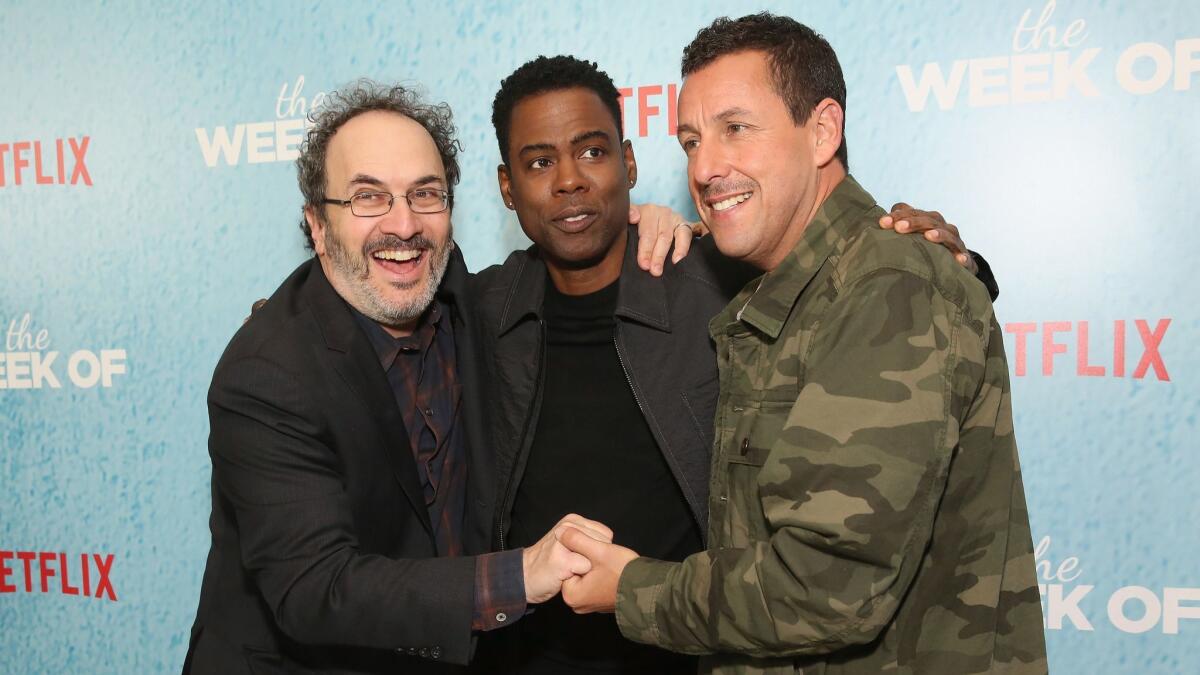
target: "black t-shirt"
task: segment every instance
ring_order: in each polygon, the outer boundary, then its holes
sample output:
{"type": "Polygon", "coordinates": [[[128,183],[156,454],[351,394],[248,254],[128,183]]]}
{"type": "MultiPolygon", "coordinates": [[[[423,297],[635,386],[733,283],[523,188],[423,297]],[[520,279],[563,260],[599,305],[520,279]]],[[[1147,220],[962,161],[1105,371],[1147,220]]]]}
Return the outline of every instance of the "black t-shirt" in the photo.
{"type": "MultiPolygon", "coordinates": [[[[614,541],[643,555],[676,562],[703,548],[699,531],[685,499],[643,417],[615,348],[615,312],[618,283],[584,296],[569,296],[559,293],[547,277],[544,309],[547,337],[543,395],[537,428],[513,506],[511,540],[516,547],[535,543],[568,512],[606,523],[614,532],[614,541]]],[[[695,659],[627,641],[621,636],[612,614],[575,615],[558,596],[522,619],[514,629],[521,631],[522,673],[695,673],[695,659]]]]}

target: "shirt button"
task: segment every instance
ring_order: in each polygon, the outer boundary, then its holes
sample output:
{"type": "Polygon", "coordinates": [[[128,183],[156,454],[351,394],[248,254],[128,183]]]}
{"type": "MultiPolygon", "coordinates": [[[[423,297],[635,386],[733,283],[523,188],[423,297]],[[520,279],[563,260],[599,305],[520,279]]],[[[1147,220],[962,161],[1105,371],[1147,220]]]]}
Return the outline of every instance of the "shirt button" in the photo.
{"type": "Polygon", "coordinates": [[[502,623],[507,620],[507,616],[504,612],[500,612],[495,615],[495,620],[502,623]]]}

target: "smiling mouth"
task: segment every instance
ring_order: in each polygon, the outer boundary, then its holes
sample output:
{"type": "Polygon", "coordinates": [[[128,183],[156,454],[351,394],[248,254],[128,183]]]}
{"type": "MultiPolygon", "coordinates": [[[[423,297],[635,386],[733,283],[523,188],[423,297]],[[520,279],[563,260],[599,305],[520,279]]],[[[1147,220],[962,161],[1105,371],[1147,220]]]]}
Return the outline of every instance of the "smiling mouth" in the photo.
{"type": "Polygon", "coordinates": [[[425,249],[385,249],[373,252],[371,255],[373,259],[380,267],[392,273],[403,274],[417,270],[424,257],[425,249]]]}
{"type": "Polygon", "coordinates": [[[725,211],[747,200],[752,196],[753,192],[745,192],[711,204],[710,207],[713,211],[720,212],[725,211]]]}

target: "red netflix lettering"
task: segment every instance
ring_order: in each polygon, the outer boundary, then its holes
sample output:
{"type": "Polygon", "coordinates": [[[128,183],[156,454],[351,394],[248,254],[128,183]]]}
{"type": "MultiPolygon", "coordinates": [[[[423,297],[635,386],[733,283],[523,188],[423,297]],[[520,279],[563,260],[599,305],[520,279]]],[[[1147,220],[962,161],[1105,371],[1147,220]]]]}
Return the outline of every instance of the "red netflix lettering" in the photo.
{"type": "Polygon", "coordinates": [[[66,553],[60,552],[58,555],[60,571],[61,571],[62,593],[65,595],[79,595],[79,589],[70,585],[68,571],[67,558],[66,553]]]}
{"type": "Polygon", "coordinates": [[[638,128],[640,137],[644,137],[648,136],[648,121],[649,117],[657,115],[660,111],[659,107],[649,104],[649,97],[662,94],[662,87],[658,85],[638,87],[638,106],[639,112],[638,117],[639,123],[638,128]]]}
{"type": "Polygon", "coordinates": [[[8,577],[12,575],[13,570],[9,568],[8,561],[12,560],[14,556],[13,551],[0,551],[0,593],[12,593],[16,592],[16,586],[12,585],[7,582],[8,577]]]}
{"type": "Polygon", "coordinates": [[[1145,320],[1137,319],[1135,324],[1143,342],[1144,350],[1140,361],[1133,374],[1133,378],[1140,379],[1144,377],[1148,368],[1153,366],[1156,376],[1159,380],[1166,381],[1170,380],[1158,349],[1164,335],[1170,323],[1170,319],[1160,319],[1152,334],[1145,320]]]}
{"type": "Polygon", "coordinates": [[[90,137],[84,136],[81,144],[77,144],[74,138],[68,139],[75,160],[75,164],[70,183],[73,185],[77,183],[77,179],[81,177],[87,186],[91,186],[92,182],[85,163],[84,158],[90,142],[90,137]]]}
{"type": "Polygon", "coordinates": [[[1013,333],[1015,336],[1015,376],[1026,376],[1026,358],[1027,352],[1026,335],[1037,330],[1037,323],[1007,323],[1004,329],[1006,333],[1013,333]]]}
{"type": "Polygon", "coordinates": [[[1081,321],[1078,326],[1077,357],[1077,374],[1081,376],[1103,376],[1106,369],[1102,366],[1089,365],[1088,362],[1088,323],[1085,321],[1081,321]]]}
{"type": "Polygon", "coordinates": [[[23,572],[24,576],[23,588],[25,593],[33,593],[35,585],[41,593],[60,592],[64,595],[103,598],[116,602],[118,598],[112,579],[112,572],[115,560],[115,554],[82,553],[77,558],[64,552],[48,552],[0,550],[0,594],[21,592],[22,586],[13,577],[23,572]],[[78,570],[72,569],[70,563],[78,559],[78,570]],[[22,567],[14,567],[13,559],[22,561],[22,567]],[[74,585],[71,578],[82,579],[81,585],[74,585]],[[98,579],[95,587],[90,583],[93,578],[98,579]],[[52,582],[56,576],[59,582],[52,582]]]}
{"type": "MultiPolygon", "coordinates": [[[[1041,373],[1045,376],[1055,376],[1055,357],[1068,351],[1073,342],[1057,335],[1075,330],[1075,375],[1083,377],[1102,377],[1110,373],[1112,377],[1125,378],[1127,357],[1126,320],[1113,320],[1111,370],[1102,358],[1095,362],[1098,353],[1104,353],[1104,344],[1099,351],[1093,348],[1094,334],[1088,321],[1047,321],[1041,323],[1042,361],[1041,373]]],[[[1144,379],[1150,371],[1158,381],[1171,382],[1161,347],[1172,319],[1157,319],[1152,330],[1148,319],[1135,319],[1134,323],[1141,341],[1142,351],[1132,375],[1133,379],[1144,379]]],[[[1028,374],[1028,336],[1039,331],[1039,324],[1030,322],[1004,324],[1004,333],[1013,335],[1013,375],[1022,378],[1028,374]]]]}
{"type": "Polygon", "coordinates": [[[100,577],[94,596],[98,598],[107,593],[110,600],[115,601],[117,600],[114,589],[109,578],[109,574],[113,563],[114,558],[114,554],[109,554],[102,560],[100,554],[93,554],[100,577]]]}
{"type": "Polygon", "coordinates": [[[88,555],[86,553],[80,554],[83,584],[83,595],[89,597],[91,596],[90,575],[88,563],[88,555]]]}
{"type": "Polygon", "coordinates": [[[55,576],[54,570],[48,567],[48,563],[55,561],[58,557],[53,553],[47,552],[43,552],[39,554],[40,582],[41,592],[46,594],[49,590],[49,578],[55,576]]]}
{"type": "Polygon", "coordinates": [[[52,176],[43,175],[42,168],[42,150],[40,141],[34,141],[35,163],[36,184],[53,184],[54,181],[52,176]]]}
{"type": "Polygon", "coordinates": [[[21,551],[16,553],[17,558],[21,560],[24,564],[25,588],[25,593],[31,593],[33,588],[32,583],[33,578],[32,571],[32,562],[36,557],[36,553],[29,551],[21,551]]]}
{"type": "Polygon", "coordinates": [[[666,135],[675,136],[677,132],[678,116],[678,83],[668,83],[666,84],[653,84],[618,88],[620,113],[627,135],[633,136],[626,123],[626,99],[634,99],[637,110],[637,136],[646,137],[650,135],[650,119],[661,115],[664,107],[657,99],[666,92],[665,106],[666,110],[666,135]]]}
{"type": "Polygon", "coordinates": [[[12,186],[26,185],[27,173],[32,167],[32,182],[36,185],[66,184],[92,186],[93,182],[86,163],[86,157],[90,144],[90,135],[79,138],[59,138],[53,140],[54,158],[52,165],[49,154],[50,143],[39,140],[0,143],[0,187],[8,186],[10,175],[12,186]],[[71,170],[68,178],[65,152],[69,148],[72,158],[71,170]],[[5,155],[11,152],[11,162],[5,163],[5,155]],[[32,150],[32,165],[28,156],[28,150],[32,150]]]}
{"type": "Polygon", "coordinates": [[[1072,328],[1070,322],[1045,322],[1043,325],[1043,360],[1042,369],[1043,375],[1049,376],[1053,374],[1053,358],[1055,354],[1066,353],[1066,344],[1056,343],[1053,338],[1054,333],[1068,331],[1072,328]]]}
{"type": "Polygon", "coordinates": [[[1125,320],[1116,320],[1114,323],[1114,343],[1113,352],[1114,356],[1113,377],[1125,377],[1125,320]]]}

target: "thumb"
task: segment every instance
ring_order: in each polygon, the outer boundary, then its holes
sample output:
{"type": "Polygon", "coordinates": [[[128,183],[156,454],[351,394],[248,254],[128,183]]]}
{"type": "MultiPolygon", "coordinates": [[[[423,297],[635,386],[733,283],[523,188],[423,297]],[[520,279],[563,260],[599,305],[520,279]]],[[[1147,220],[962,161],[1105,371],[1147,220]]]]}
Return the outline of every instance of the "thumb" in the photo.
{"type": "Polygon", "coordinates": [[[566,526],[558,540],[567,548],[594,561],[603,557],[607,545],[590,537],[574,527],[566,526]]]}
{"type": "Polygon", "coordinates": [[[629,208],[629,224],[637,224],[640,220],[641,215],[639,210],[636,206],[631,204],[629,208]]]}

